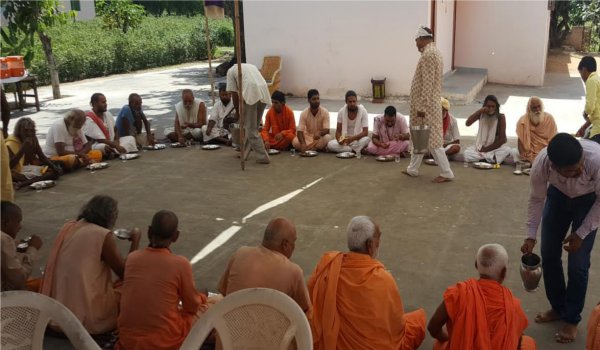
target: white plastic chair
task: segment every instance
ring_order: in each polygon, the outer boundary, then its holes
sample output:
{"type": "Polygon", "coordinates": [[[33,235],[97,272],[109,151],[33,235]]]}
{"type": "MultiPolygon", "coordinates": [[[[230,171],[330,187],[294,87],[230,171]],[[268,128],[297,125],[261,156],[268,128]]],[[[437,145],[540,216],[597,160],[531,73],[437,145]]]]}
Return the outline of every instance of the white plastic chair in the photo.
{"type": "Polygon", "coordinates": [[[179,350],[198,350],[213,328],[217,330],[223,350],[252,349],[258,349],[287,350],[294,339],[298,350],[312,350],[312,336],[309,324],[305,314],[295,301],[285,294],[276,290],[264,288],[252,288],[238,291],[226,296],[223,300],[212,306],[196,322],[179,350]]]}
{"type": "Polygon", "coordinates": [[[45,330],[50,321],[59,325],[74,347],[79,350],[101,350],[73,313],[63,305],[57,301],[41,294],[25,291],[9,291],[0,293],[1,311],[1,350],[22,349],[42,350],[45,330]]]}

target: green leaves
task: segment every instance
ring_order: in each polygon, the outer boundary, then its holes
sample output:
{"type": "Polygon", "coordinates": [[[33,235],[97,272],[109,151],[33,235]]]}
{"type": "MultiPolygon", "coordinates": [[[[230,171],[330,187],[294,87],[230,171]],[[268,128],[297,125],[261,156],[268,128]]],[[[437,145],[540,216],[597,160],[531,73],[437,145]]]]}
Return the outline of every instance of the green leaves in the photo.
{"type": "Polygon", "coordinates": [[[96,1],[97,14],[102,17],[105,29],[120,29],[123,33],[127,33],[129,29],[135,29],[140,25],[146,13],[146,12],[143,6],[134,4],[131,0],[112,0],[108,1],[102,0],[96,1]]]}
{"type": "MultiPolygon", "coordinates": [[[[206,59],[208,55],[204,27],[204,18],[200,16],[191,17],[171,16],[162,17],[144,17],[139,27],[126,33],[119,30],[106,30],[101,19],[62,24],[49,28],[48,32],[52,40],[54,54],[59,70],[60,80],[64,82],[127,72],[161,66],[171,65],[206,59]]],[[[233,46],[233,29],[231,20],[209,20],[209,25],[213,50],[219,46],[233,46]]],[[[39,84],[47,84],[50,80],[49,72],[39,40],[35,37],[35,45],[30,49],[35,53],[35,57],[27,66],[33,73],[38,75],[39,84]]],[[[3,53],[7,43],[2,34],[3,53]]],[[[24,51],[16,51],[15,54],[23,54],[24,51]]]]}

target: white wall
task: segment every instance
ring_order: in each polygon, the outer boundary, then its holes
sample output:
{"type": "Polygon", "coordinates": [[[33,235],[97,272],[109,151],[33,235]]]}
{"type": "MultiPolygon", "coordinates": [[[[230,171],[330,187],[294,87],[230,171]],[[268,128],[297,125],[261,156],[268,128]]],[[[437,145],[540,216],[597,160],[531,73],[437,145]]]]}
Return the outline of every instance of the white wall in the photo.
{"type": "MultiPolygon", "coordinates": [[[[80,11],[76,11],[76,20],[86,20],[95,18],[95,6],[93,0],[80,0],[80,11]]],[[[71,10],[71,4],[69,0],[62,0],[61,4],[66,12],[71,10]]]]}
{"type": "MultiPolygon", "coordinates": [[[[322,98],[341,98],[349,88],[364,96],[372,95],[370,79],[377,76],[386,76],[386,96],[407,95],[419,54],[415,46],[414,35],[419,24],[429,25],[430,1],[244,1],[244,12],[246,52],[248,62],[260,66],[265,55],[278,55],[282,57],[282,91],[305,97],[308,88],[318,88],[322,98]]],[[[445,71],[450,68],[450,58],[445,58],[445,71]]]]}
{"type": "Polygon", "coordinates": [[[444,60],[444,74],[452,69],[453,32],[454,20],[454,10],[455,0],[437,0],[436,3],[435,39],[436,44],[438,48],[442,53],[444,60]]]}
{"type": "Polygon", "coordinates": [[[537,86],[543,85],[546,61],[550,12],[547,8],[548,1],[525,0],[521,1],[458,1],[457,6],[455,67],[488,68],[488,81],[495,83],[537,86]]]}

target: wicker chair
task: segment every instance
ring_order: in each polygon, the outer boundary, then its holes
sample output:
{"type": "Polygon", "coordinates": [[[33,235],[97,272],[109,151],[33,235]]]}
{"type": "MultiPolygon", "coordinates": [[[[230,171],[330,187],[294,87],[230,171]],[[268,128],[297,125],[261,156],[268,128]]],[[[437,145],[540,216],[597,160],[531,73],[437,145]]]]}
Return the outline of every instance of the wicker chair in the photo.
{"type": "Polygon", "coordinates": [[[179,350],[198,350],[213,328],[217,331],[224,350],[251,349],[257,349],[288,350],[294,338],[298,350],[312,350],[312,337],[310,328],[307,318],[295,301],[285,294],[273,289],[261,288],[252,288],[238,291],[227,296],[208,310],[195,324],[179,350]]]}
{"type": "Polygon", "coordinates": [[[87,332],[75,315],[63,305],[57,301],[41,294],[25,291],[9,291],[0,293],[1,311],[1,346],[2,350],[23,349],[42,350],[45,331],[50,320],[59,325],[76,350],[102,350],[87,332]]]}
{"type": "Polygon", "coordinates": [[[269,89],[269,93],[271,94],[280,88],[280,82],[281,78],[280,74],[282,66],[282,60],[280,56],[266,56],[264,58],[262,67],[260,69],[261,74],[266,81],[269,89]]]}

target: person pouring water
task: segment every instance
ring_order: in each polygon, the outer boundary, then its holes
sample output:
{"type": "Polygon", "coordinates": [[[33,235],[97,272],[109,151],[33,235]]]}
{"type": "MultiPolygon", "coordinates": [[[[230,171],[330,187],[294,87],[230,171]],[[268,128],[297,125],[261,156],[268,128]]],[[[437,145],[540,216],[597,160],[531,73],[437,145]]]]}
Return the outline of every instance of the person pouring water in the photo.
{"type": "Polygon", "coordinates": [[[578,140],[566,133],[558,133],[549,143],[548,147],[540,151],[532,166],[531,174],[531,187],[528,207],[527,236],[521,248],[523,254],[531,254],[536,244],[537,231],[541,221],[541,251],[543,275],[546,294],[551,306],[550,310],[537,314],[534,322],[541,323],[563,320],[565,324],[558,331],[554,337],[557,342],[566,343],[574,341],[577,334],[577,325],[581,320],[581,313],[584,307],[590,264],[590,256],[600,219],[600,145],[590,140],[578,140]],[[568,280],[565,281],[562,260],[562,247],[568,252],[568,280]]]}

